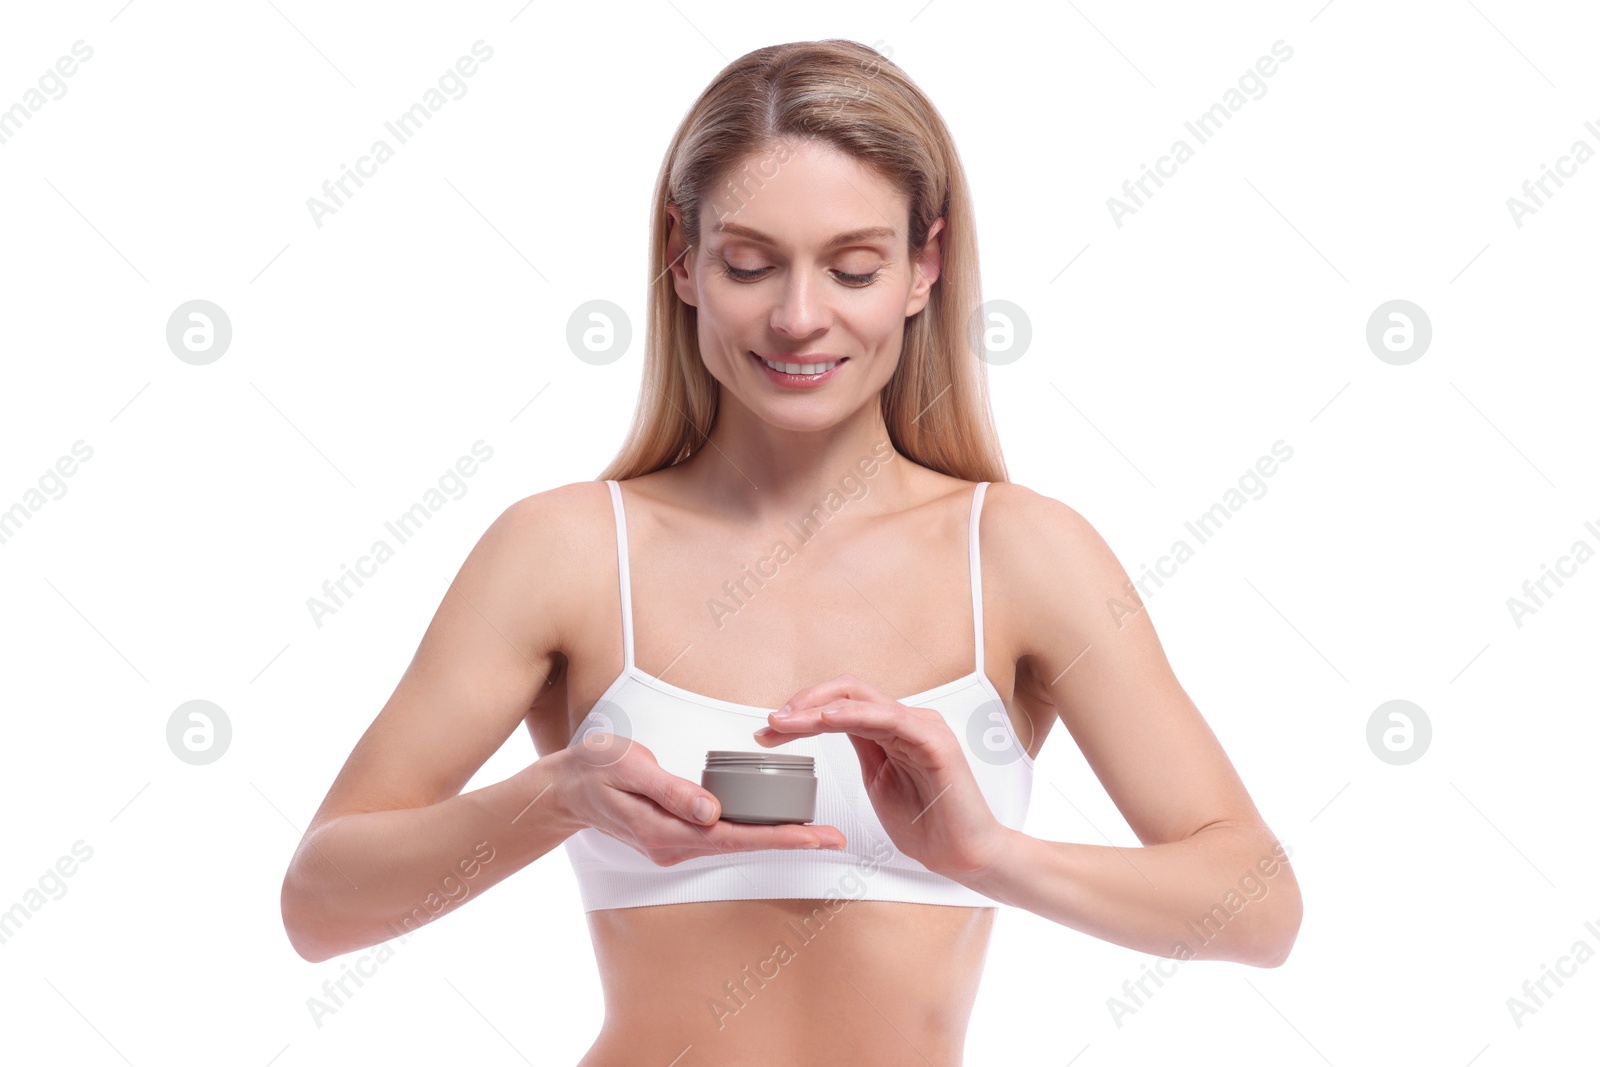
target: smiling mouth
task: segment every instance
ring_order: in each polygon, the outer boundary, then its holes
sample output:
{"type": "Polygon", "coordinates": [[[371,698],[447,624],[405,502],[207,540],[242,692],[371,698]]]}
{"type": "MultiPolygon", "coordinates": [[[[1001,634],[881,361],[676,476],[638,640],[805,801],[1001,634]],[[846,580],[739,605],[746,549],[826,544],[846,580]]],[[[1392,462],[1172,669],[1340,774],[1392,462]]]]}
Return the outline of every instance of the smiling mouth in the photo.
{"type": "Polygon", "coordinates": [[[825,373],[845,361],[849,357],[844,357],[824,362],[783,362],[771,360],[752,352],[753,355],[770,369],[783,373],[799,375],[805,375],[825,373]]]}

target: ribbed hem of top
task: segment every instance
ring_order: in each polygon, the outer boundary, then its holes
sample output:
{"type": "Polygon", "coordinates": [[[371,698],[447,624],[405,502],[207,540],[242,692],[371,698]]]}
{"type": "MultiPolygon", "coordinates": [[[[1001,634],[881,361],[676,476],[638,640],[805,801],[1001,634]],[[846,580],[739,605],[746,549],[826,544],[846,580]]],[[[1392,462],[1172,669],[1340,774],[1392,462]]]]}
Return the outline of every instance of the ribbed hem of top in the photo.
{"type": "Polygon", "coordinates": [[[794,857],[774,857],[769,860],[746,853],[739,855],[736,866],[724,865],[685,869],[682,864],[646,872],[623,872],[607,865],[572,862],[585,912],[666,904],[727,900],[772,899],[818,899],[826,901],[875,900],[967,907],[999,907],[1000,903],[945,876],[926,870],[909,870],[880,866],[867,871],[858,857],[843,853],[832,855],[807,850],[802,867],[794,857]]]}

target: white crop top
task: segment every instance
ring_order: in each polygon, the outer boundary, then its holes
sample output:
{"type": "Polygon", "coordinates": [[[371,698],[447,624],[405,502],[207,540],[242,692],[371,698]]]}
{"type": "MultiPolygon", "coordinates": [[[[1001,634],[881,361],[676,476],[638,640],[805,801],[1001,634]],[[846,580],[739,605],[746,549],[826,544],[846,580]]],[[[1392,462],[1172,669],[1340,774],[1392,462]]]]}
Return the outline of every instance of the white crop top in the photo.
{"type": "MultiPolygon", "coordinates": [[[[813,756],[818,781],[814,824],[838,827],[846,839],[845,849],[770,849],[707,854],[660,867],[632,847],[592,827],[575,832],[564,843],[577,880],[585,911],[687,902],[765,898],[868,899],[979,907],[998,906],[996,901],[927,868],[893,846],[865,791],[859,759],[846,734],[823,734],[764,749],[751,737],[773,710],[711,698],[673,685],[640,670],[634,663],[632,606],[624,510],[618,482],[608,479],[615,517],[625,667],[574,732],[573,743],[589,730],[608,730],[645,746],[665,771],[699,784],[708,750],[771,751],[813,756]]],[[[948,722],[996,819],[1008,828],[1021,829],[1031,798],[1034,762],[1018,738],[1000,696],[985,673],[978,529],[986,481],[975,487],[969,522],[969,568],[976,654],[972,673],[898,701],[906,706],[936,709],[948,722]]]]}

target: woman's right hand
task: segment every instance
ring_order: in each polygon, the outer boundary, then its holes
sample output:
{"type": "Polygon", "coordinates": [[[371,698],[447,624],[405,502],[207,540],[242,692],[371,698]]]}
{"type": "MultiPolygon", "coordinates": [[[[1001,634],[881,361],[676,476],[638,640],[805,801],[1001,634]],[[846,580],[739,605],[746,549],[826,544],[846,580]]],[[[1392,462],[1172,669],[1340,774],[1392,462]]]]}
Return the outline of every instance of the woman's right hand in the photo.
{"type": "Polygon", "coordinates": [[[569,825],[598,830],[628,845],[660,866],[670,866],[687,859],[727,852],[784,848],[844,848],[844,834],[833,826],[812,824],[757,825],[720,820],[721,809],[716,797],[700,785],[661,769],[653,754],[639,742],[604,732],[590,732],[557,755],[560,770],[553,791],[569,825]],[[699,800],[705,801],[704,819],[697,818],[693,805],[699,800]]]}

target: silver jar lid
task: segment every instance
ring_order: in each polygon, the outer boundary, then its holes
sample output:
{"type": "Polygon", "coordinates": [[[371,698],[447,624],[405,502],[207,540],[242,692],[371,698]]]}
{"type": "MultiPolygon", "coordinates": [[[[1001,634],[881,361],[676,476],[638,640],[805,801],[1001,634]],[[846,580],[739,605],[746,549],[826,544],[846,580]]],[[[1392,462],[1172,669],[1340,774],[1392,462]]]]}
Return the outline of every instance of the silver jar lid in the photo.
{"type": "Polygon", "coordinates": [[[706,768],[756,767],[765,769],[786,770],[814,773],[814,757],[784,753],[711,750],[707,752],[706,768]]]}

